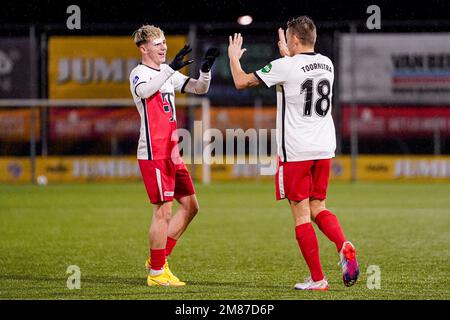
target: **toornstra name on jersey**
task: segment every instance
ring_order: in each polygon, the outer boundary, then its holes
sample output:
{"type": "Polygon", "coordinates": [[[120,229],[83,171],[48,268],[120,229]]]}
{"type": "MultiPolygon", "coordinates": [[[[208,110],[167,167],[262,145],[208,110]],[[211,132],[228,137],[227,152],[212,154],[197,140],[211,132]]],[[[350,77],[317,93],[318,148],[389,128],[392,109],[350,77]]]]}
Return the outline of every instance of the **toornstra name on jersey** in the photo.
{"type": "Polygon", "coordinates": [[[322,63],[313,63],[309,64],[301,66],[301,69],[305,72],[312,71],[318,69],[322,69],[332,73],[332,69],[329,65],[322,63]]]}
{"type": "Polygon", "coordinates": [[[332,91],[334,79],[334,66],[329,58],[317,53],[302,53],[289,57],[278,58],[272,61],[263,68],[254,73],[268,88],[277,84],[277,152],[283,162],[303,161],[321,159],[329,159],[334,157],[336,144],[335,129],[331,113],[332,109],[332,91]]]}

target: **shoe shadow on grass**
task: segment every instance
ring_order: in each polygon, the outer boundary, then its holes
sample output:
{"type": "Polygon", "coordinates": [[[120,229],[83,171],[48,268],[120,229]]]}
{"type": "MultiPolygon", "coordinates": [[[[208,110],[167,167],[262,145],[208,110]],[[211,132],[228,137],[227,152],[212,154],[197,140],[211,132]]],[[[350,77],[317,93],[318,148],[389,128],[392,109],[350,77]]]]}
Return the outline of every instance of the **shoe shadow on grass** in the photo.
{"type": "Polygon", "coordinates": [[[240,294],[236,290],[240,292],[245,291],[245,295],[257,292],[266,292],[272,294],[275,299],[277,294],[293,288],[288,284],[268,285],[260,282],[240,281],[218,281],[192,280],[186,279],[187,286],[181,287],[148,287],[146,284],[146,278],[141,276],[131,277],[109,276],[87,276],[81,278],[81,290],[68,290],[66,287],[67,278],[63,276],[56,277],[45,275],[22,274],[18,275],[7,274],[5,275],[0,275],[0,281],[4,282],[10,280],[12,285],[5,289],[0,296],[0,299],[42,299],[130,299],[183,299],[188,295],[191,297],[205,298],[205,292],[212,294],[217,298],[217,294],[233,292],[233,294],[240,294]]]}
{"type": "Polygon", "coordinates": [[[235,287],[243,288],[247,288],[251,289],[252,288],[259,289],[263,288],[268,289],[277,289],[286,288],[286,286],[284,285],[271,285],[252,282],[245,282],[241,281],[237,282],[221,281],[192,281],[186,280],[186,281],[188,285],[217,287],[228,287],[237,288],[235,287]]]}
{"type": "MultiPolygon", "coordinates": [[[[115,284],[113,283],[121,284],[142,285],[146,281],[145,277],[117,277],[112,275],[110,276],[87,276],[85,277],[81,276],[81,283],[106,284],[115,284]]],[[[5,275],[0,275],[0,280],[8,280],[31,281],[58,282],[65,284],[68,278],[66,277],[56,277],[44,275],[28,274],[22,274],[18,275],[14,274],[7,274],[5,275]]]]}
{"type": "MultiPolygon", "coordinates": [[[[216,289],[235,288],[278,290],[280,289],[285,290],[290,287],[290,285],[280,284],[276,285],[258,282],[240,281],[224,281],[194,280],[185,279],[187,286],[178,288],[186,293],[186,290],[194,289],[194,290],[202,288],[213,287],[216,289]]],[[[142,287],[146,287],[146,279],[144,276],[128,277],[124,277],[111,275],[99,276],[85,276],[81,275],[81,287],[102,286],[119,286],[142,287]]],[[[68,278],[64,276],[53,277],[48,275],[26,274],[4,274],[0,276],[1,282],[10,280],[15,281],[24,281],[30,289],[30,285],[36,284],[37,288],[42,288],[42,282],[47,283],[49,287],[65,287],[68,278]]]]}
{"type": "Polygon", "coordinates": [[[0,298],[5,299],[32,299],[114,299],[152,299],[183,298],[188,294],[193,295],[204,294],[205,290],[215,290],[234,288],[238,287],[243,288],[257,288],[254,283],[247,282],[193,281],[188,281],[185,287],[147,287],[145,277],[91,276],[81,277],[81,290],[68,290],[66,287],[67,277],[55,277],[47,275],[25,274],[7,274],[5,275],[0,275],[0,282],[11,281],[11,285],[3,291],[0,298]],[[27,288],[25,292],[23,288],[27,288]]]}
{"type": "MultiPolygon", "coordinates": [[[[270,289],[275,289],[286,288],[286,285],[270,285],[253,282],[231,281],[204,281],[190,280],[186,279],[187,287],[191,286],[208,287],[230,287],[234,288],[238,287],[243,288],[252,288],[259,289],[263,288],[270,289]]],[[[146,277],[124,277],[109,275],[111,276],[104,276],[91,276],[81,277],[81,283],[84,284],[104,285],[113,284],[121,285],[142,286],[146,284],[146,277]]],[[[49,282],[54,282],[66,285],[67,277],[55,277],[46,275],[26,274],[5,274],[0,276],[0,280],[26,281],[49,282]]]]}

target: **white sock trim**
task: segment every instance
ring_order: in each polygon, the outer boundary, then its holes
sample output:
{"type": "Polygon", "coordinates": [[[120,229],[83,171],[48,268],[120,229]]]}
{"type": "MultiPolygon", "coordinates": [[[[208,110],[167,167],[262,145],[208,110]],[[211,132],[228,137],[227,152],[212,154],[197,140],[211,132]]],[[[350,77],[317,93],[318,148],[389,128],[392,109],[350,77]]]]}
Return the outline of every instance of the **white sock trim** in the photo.
{"type": "Polygon", "coordinates": [[[158,270],[151,269],[150,271],[150,275],[152,276],[156,276],[160,275],[164,273],[164,269],[158,270]]]}

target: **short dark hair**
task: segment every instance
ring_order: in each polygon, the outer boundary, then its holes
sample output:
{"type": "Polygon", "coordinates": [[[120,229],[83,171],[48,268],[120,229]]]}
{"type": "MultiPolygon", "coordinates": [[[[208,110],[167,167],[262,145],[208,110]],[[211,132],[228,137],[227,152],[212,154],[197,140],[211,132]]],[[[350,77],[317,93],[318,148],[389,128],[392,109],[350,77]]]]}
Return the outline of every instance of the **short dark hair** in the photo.
{"type": "Polygon", "coordinates": [[[303,45],[307,45],[312,46],[316,43],[316,27],[312,19],[307,16],[300,16],[292,19],[287,22],[287,28],[289,28],[293,35],[294,35],[300,40],[303,45]]]}

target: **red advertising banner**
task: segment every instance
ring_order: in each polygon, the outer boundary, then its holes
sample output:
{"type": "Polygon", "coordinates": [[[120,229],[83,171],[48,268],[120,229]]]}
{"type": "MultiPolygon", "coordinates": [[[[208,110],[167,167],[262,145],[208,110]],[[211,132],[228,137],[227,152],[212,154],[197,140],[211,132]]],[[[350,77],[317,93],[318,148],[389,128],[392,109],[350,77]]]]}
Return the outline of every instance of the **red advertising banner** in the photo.
{"type": "MultiPolygon", "coordinates": [[[[49,112],[49,136],[51,140],[67,138],[76,139],[110,139],[111,137],[120,138],[129,138],[137,141],[140,130],[140,117],[136,107],[117,108],[51,108],[49,112]]],[[[187,112],[184,107],[177,109],[177,117],[178,127],[183,127],[186,123],[187,112]]]]}
{"type": "Polygon", "coordinates": [[[50,139],[73,138],[110,138],[111,136],[120,137],[138,136],[140,125],[139,115],[136,108],[51,108],[49,114],[49,135],[50,139]]]}
{"type": "MultiPolygon", "coordinates": [[[[436,131],[442,136],[450,136],[450,107],[419,107],[417,106],[405,107],[367,106],[361,105],[357,105],[357,115],[358,135],[362,137],[391,137],[395,136],[410,137],[420,137],[433,135],[436,131]]],[[[342,109],[342,135],[345,138],[350,136],[351,114],[351,107],[345,104],[342,109]]]]}
{"type": "Polygon", "coordinates": [[[14,109],[0,110],[0,141],[30,141],[32,130],[34,128],[34,137],[36,140],[40,140],[40,115],[39,110],[26,108],[14,109]]]}

